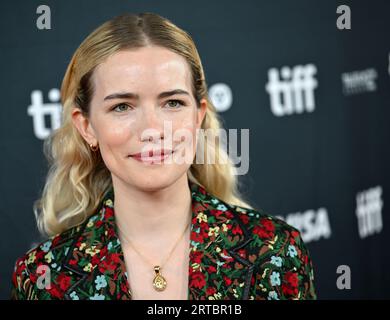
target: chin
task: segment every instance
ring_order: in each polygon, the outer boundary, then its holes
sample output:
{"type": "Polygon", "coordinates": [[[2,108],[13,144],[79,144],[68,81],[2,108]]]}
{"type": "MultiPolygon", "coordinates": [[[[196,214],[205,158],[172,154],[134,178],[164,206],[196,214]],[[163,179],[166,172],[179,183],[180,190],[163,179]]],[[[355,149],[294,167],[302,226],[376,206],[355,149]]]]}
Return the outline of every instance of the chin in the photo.
{"type": "Polygon", "coordinates": [[[186,171],[174,172],[176,173],[168,172],[164,172],[167,174],[147,173],[145,172],[142,176],[132,177],[130,183],[136,188],[143,191],[148,192],[152,192],[167,188],[179,181],[182,177],[183,179],[187,179],[186,171]]]}
{"type": "Polygon", "coordinates": [[[132,183],[134,187],[140,190],[147,192],[153,192],[161,190],[166,188],[170,186],[176,182],[181,175],[179,177],[176,175],[172,176],[160,175],[160,176],[153,174],[146,174],[141,177],[135,178],[137,179],[132,179],[132,183]]]}

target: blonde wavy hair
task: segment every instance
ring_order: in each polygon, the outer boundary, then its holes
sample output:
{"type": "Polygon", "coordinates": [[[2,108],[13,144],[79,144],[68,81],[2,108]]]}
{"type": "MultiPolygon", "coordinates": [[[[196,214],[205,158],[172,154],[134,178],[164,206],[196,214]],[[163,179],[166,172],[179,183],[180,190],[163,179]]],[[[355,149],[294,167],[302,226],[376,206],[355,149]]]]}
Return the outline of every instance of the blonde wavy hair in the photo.
{"type": "MultiPolygon", "coordinates": [[[[189,64],[192,75],[192,91],[199,108],[201,98],[207,99],[207,112],[200,128],[217,132],[221,127],[221,122],[212,103],[209,99],[204,72],[198,52],[190,35],[167,19],[153,13],[147,13],[125,14],[107,21],[90,34],[81,44],[74,54],[68,66],[61,86],[62,122],[60,128],[56,129],[44,143],[44,153],[49,163],[49,169],[41,197],[34,202],[34,211],[40,232],[50,236],[60,233],[82,223],[96,211],[103,197],[112,187],[111,173],[105,165],[99,152],[92,152],[90,147],[80,134],[72,122],[71,115],[73,108],[79,108],[87,118],[89,114],[89,106],[93,92],[91,76],[95,68],[111,55],[121,50],[140,48],[149,45],[154,45],[164,47],[184,57],[189,64]]],[[[212,144],[209,136],[204,136],[205,163],[199,164],[194,161],[187,173],[189,180],[203,187],[211,194],[232,205],[253,208],[244,201],[238,190],[238,181],[234,166],[217,138],[212,144]],[[207,156],[215,157],[214,163],[207,163],[207,156]],[[225,162],[219,160],[221,156],[225,162]]]]}

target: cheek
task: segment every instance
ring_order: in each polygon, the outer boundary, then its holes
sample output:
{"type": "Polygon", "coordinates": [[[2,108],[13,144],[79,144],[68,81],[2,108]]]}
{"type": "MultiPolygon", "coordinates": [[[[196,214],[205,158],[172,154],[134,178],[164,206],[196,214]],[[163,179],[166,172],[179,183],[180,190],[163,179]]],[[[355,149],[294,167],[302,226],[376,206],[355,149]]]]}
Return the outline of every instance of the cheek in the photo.
{"type": "Polygon", "coordinates": [[[111,148],[125,144],[128,144],[130,138],[132,138],[135,134],[133,131],[135,121],[127,119],[127,121],[105,121],[101,123],[98,132],[98,139],[102,148],[112,149],[111,148]]]}
{"type": "Polygon", "coordinates": [[[196,147],[197,140],[196,133],[196,117],[187,117],[187,118],[173,127],[173,138],[175,144],[180,144],[180,149],[185,149],[185,154],[189,156],[194,154],[196,147]]]}

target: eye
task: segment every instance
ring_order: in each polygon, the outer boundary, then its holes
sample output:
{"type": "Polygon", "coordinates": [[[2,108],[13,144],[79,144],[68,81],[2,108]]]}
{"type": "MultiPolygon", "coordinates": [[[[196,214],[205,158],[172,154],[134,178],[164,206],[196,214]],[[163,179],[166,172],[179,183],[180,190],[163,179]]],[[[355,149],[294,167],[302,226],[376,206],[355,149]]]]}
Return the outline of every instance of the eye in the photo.
{"type": "Polygon", "coordinates": [[[128,104],[124,103],[121,103],[116,105],[110,110],[116,111],[114,110],[119,110],[118,112],[126,111],[126,109],[125,108],[121,108],[121,107],[125,107],[129,108],[130,106],[128,104]]]}
{"type": "MultiPolygon", "coordinates": [[[[180,107],[180,106],[184,106],[186,104],[181,100],[170,100],[169,99],[168,104],[172,102],[174,102],[172,109],[176,109],[180,107]]],[[[172,107],[172,104],[171,105],[172,107]]]]}

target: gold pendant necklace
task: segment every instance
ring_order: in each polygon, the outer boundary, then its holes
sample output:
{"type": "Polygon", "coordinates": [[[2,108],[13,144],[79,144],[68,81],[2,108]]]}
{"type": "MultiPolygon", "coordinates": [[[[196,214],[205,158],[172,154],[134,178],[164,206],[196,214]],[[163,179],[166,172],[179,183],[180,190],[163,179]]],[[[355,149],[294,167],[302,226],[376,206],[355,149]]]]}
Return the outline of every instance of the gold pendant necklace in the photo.
{"type": "Polygon", "coordinates": [[[153,287],[158,291],[164,291],[167,285],[166,279],[160,274],[160,266],[154,266],[155,276],[153,280],[153,287]]]}
{"type": "MultiPolygon", "coordinates": [[[[181,236],[175,244],[167,258],[164,261],[161,265],[162,266],[158,265],[151,264],[149,260],[142,255],[132,244],[131,242],[118,226],[120,225],[117,225],[118,229],[120,232],[122,237],[134,250],[141,258],[149,264],[154,265],[154,270],[155,274],[154,278],[152,282],[153,286],[156,291],[163,291],[165,290],[167,286],[167,282],[165,278],[160,272],[160,271],[168,260],[172,254],[177,245],[183,237],[185,233],[191,224],[191,215],[190,217],[190,222],[186,227],[184,231],[181,236]]],[[[191,214],[192,216],[192,211],[191,214]]]]}

